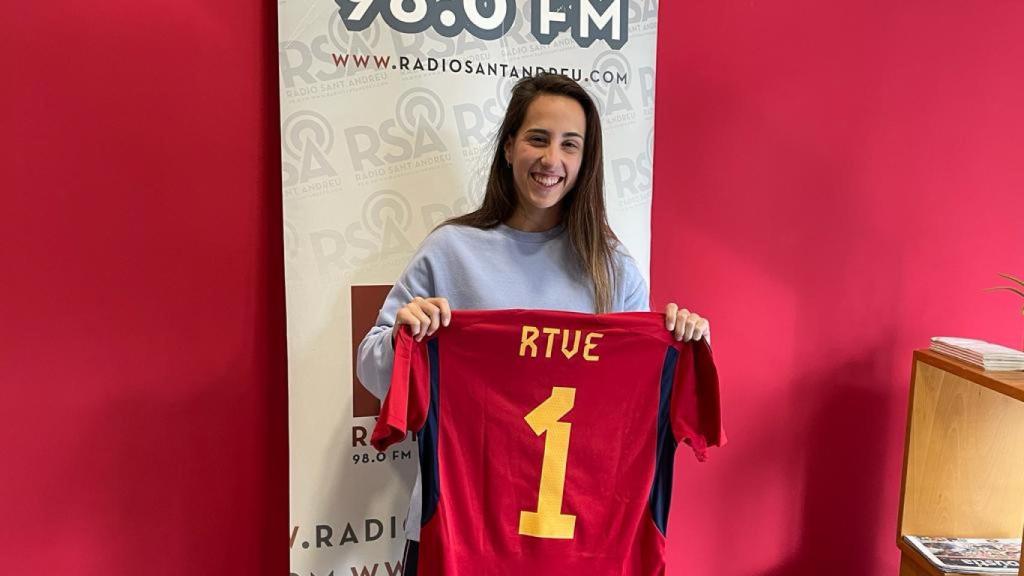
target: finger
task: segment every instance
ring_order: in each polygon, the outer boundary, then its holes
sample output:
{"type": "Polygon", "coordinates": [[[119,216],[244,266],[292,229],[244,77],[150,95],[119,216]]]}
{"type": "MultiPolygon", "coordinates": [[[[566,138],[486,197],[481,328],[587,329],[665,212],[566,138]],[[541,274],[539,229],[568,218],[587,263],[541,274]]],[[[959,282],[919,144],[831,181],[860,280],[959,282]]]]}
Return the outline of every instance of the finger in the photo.
{"type": "Polygon", "coordinates": [[[426,335],[430,336],[437,330],[440,325],[440,308],[431,303],[428,299],[425,301],[420,303],[421,310],[428,316],[430,320],[426,335]]]}
{"type": "Polygon", "coordinates": [[[683,341],[691,341],[700,337],[697,327],[699,323],[703,320],[697,313],[688,314],[685,324],[683,341]]]}
{"type": "Polygon", "coordinates": [[[704,317],[698,325],[699,334],[698,338],[702,338],[710,343],[710,328],[709,321],[704,317]]]}
{"type": "Polygon", "coordinates": [[[441,318],[443,326],[448,326],[451,320],[451,310],[448,302],[446,298],[435,298],[436,302],[441,311],[441,318]]]}
{"type": "Polygon", "coordinates": [[[429,333],[431,322],[429,315],[428,315],[421,310],[419,315],[420,321],[420,327],[417,340],[423,340],[429,333]]]}
{"type": "Polygon", "coordinates": [[[665,324],[667,330],[672,330],[674,329],[678,307],[675,303],[669,303],[665,309],[665,324]]]}
{"type": "Polygon", "coordinates": [[[688,318],[684,325],[683,336],[683,341],[686,342],[692,341],[695,338],[696,326],[697,321],[691,317],[692,318],[688,318]]]}
{"type": "Polygon", "coordinates": [[[673,328],[674,336],[676,340],[682,340],[684,336],[684,333],[686,325],[686,321],[688,314],[677,313],[675,321],[675,324],[673,328]]]}
{"type": "Polygon", "coordinates": [[[419,329],[420,322],[410,310],[406,307],[403,307],[396,315],[396,327],[403,325],[409,326],[409,331],[411,335],[415,337],[419,329]]]}
{"type": "Polygon", "coordinates": [[[415,332],[416,340],[421,341],[426,334],[430,324],[430,318],[417,306],[410,306],[411,311],[419,323],[417,330],[415,332]]]}

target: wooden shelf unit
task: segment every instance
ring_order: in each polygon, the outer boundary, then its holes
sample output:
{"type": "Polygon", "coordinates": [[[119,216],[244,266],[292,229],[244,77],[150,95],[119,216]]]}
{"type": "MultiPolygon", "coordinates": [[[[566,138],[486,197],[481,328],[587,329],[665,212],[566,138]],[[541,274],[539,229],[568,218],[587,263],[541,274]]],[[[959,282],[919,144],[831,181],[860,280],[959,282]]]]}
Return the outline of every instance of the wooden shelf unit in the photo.
{"type": "Polygon", "coordinates": [[[914,352],[897,538],[901,556],[900,576],[943,576],[940,572],[903,540],[903,535],[991,538],[1020,538],[1024,532],[1024,372],[988,372],[928,350],[914,352]]]}

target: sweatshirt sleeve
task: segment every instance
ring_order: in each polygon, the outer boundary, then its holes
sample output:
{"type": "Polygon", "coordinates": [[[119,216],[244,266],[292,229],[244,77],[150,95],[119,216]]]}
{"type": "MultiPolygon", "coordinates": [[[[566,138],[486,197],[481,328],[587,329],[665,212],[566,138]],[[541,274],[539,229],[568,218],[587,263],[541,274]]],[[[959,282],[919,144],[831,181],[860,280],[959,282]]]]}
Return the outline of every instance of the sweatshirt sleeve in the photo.
{"type": "Polygon", "coordinates": [[[646,283],[638,270],[630,291],[626,294],[623,307],[623,311],[633,312],[638,311],[646,312],[650,310],[650,299],[649,290],[646,283]]]}
{"type": "Polygon", "coordinates": [[[390,384],[394,359],[394,349],[392,343],[392,334],[397,312],[416,296],[425,297],[444,296],[436,293],[432,261],[432,255],[437,249],[429,236],[389,293],[379,313],[374,326],[365,336],[358,347],[356,369],[358,377],[363,386],[377,398],[383,400],[387,394],[390,384]]]}
{"type": "Polygon", "coordinates": [[[643,312],[650,311],[650,296],[648,286],[634,259],[629,255],[624,246],[619,244],[616,251],[617,263],[617,278],[616,311],[625,312],[643,312]]]}

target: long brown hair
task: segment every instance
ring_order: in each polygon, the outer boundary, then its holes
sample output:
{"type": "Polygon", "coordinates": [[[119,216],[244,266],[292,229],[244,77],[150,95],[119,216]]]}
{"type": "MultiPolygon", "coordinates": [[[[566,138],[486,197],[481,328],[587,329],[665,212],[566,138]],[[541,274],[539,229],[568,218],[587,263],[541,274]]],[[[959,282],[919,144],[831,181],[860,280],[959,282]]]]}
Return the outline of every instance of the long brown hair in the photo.
{"type": "Polygon", "coordinates": [[[515,84],[505,115],[494,141],[494,151],[482,204],[480,208],[470,213],[447,220],[441,225],[454,224],[465,225],[483,229],[493,228],[509,220],[513,214],[518,201],[513,179],[512,169],[505,161],[503,150],[504,143],[517,134],[525,118],[529,106],[537,96],[544,94],[566,96],[578,102],[583,108],[586,121],[582,160],[575,185],[560,202],[562,219],[572,247],[583,270],[592,280],[596,312],[608,312],[611,308],[616,272],[613,262],[615,247],[618,241],[608,224],[604,202],[603,157],[603,143],[601,126],[597,108],[590,96],[579,84],[564,75],[554,74],[539,74],[523,78],[515,84]]]}

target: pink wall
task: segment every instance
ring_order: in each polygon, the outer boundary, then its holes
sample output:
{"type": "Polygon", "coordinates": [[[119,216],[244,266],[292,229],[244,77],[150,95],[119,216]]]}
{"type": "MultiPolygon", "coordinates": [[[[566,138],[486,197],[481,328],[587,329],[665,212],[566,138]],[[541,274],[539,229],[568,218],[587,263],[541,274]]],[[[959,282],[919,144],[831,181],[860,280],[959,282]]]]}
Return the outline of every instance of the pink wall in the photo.
{"type": "MultiPolygon", "coordinates": [[[[983,293],[1001,270],[1023,274],[1024,106],[1023,44],[1024,9],[1016,2],[661,2],[653,293],[659,304],[675,298],[712,318],[732,443],[706,465],[681,465],[670,531],[674,574],[821,574],[821,561],[832,560],[828,574],[887,574],[895,569],[894,533],[910,351],[935,333],[974,335],[1019,345],[1024,327],[1011,295],[983,293]]],[[[5,200],[0,345],[4,470],[0,488],[0,556],[8,573],[286,574],[287,462],[274,6],[231,1],[209,4],[125,2],[10,5],[9,88],[3,92],[5,200]]]]}
{"type": "Polygon", "coordinates": [[[260,574],[280,576],[288,571],[287,421],[274,2],[119,2],[16,2],[5,5],[2,168],[0,315],[0,446],[0,556],[6,574],[260,574]]]}
{"type": "Polygon", "coordinates": [[[911,351],[933,335],[965,335],[1020,346],[1024,329],[1019,297],[982,290],[999,283],[998,271],[1024,275],[1024,40],[1024,5],[1017,2],[885,2],[793,0],[778,2],[664,2],[660,4],[653,264],[653,296],[658,305],[675,298],[712,319],[716,358],[721,367],[731,444],[705,465],[683,463],[669,529],[674,574],[853,576],[895,574],[898,560],[895,539],[911,351]]]}

